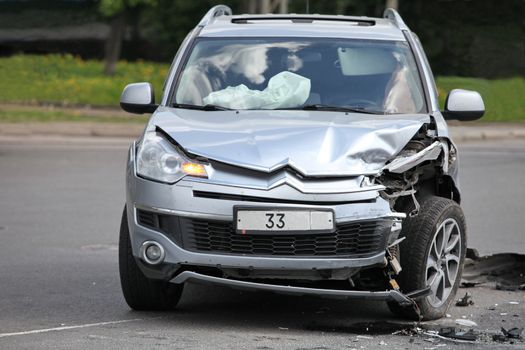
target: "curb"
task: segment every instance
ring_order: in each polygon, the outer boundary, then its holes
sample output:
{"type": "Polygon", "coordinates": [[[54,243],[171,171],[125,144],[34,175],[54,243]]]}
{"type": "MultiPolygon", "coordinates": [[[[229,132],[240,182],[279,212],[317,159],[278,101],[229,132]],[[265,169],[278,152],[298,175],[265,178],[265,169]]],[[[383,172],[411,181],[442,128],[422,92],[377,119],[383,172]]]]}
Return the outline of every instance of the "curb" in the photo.
{"type": "Polygon", "coordinates": [[[0,123],[0,135],[7,136],[61,136],[84,137],[106,137],[129,138],[137,138],[143,132],[145,125],[140,124],[120,123],[98,123],[76,122],[50,122],[48,123],[0,123]]]}
{"type": "MultiPolygon", "coordinates": [[[[95,137],[136,138],[143,132],[145,125],[141,124],[121,123],[101,123],[79,122],[47,122],[45,123],[0,123],[0,135],[7,136],[68,136],[95,137]]],[[[510,125],[494,124],[486,124],[482,125],[466,126],[449,125],[449,131],[453,140],[457,142],[496,140],[525,139],[525,124],[514,124],[510,125]]]]}
{"type": "Polygon", "coordinates": [[[464,126],[449,126],[449,131],[451,136],[454,141],[459,142],[495,140],[525,139],[525,125],[517,124],[516,125],[506,126],[496,125],[464,126]]]}

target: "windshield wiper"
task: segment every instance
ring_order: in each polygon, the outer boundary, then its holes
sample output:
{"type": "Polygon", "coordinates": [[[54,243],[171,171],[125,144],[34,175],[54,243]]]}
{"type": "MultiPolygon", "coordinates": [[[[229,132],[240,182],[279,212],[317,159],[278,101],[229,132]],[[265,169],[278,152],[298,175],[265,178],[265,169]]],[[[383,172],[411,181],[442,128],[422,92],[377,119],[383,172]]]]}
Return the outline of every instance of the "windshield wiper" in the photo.
{"type": "Polygon", "coordinates": [[[171,104],[173,105],[171,106],[175,108],[190,109],[200,110],[209,111],[221,111],[232,110],[232,109],[216,105],[209,104],[203,105],[182,104],[178,103],[171,104]]]}
{"type": "Polygon", "coordinates": [[[321,104],[311,104],[293,108],[288,109],[303,110],[309,110],[330,111],[351,112],[355,113],[374,114],[379,114],[381,115],[386,113],[379,111],[375,111],[366,109],[362,107],[353,107],[337,106],[333,106],[321,104]]]}

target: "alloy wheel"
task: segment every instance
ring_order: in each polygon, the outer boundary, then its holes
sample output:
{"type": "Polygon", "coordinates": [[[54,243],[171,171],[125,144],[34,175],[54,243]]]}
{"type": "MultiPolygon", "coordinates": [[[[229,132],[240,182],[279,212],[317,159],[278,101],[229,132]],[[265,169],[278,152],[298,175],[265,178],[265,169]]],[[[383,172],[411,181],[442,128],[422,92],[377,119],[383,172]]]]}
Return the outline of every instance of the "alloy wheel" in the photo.
{"type": "Polygon", "coordinates": [[[425,279],[427,284],[431,289],[431,293],[427,298],[430,304],[435,307],[441,307],[446,301],[452,291],[458,275],[461,253],[461,234],[459,226],[455,219],[448,218],[440,224],[435,233],[428,253],[425,279]]]}

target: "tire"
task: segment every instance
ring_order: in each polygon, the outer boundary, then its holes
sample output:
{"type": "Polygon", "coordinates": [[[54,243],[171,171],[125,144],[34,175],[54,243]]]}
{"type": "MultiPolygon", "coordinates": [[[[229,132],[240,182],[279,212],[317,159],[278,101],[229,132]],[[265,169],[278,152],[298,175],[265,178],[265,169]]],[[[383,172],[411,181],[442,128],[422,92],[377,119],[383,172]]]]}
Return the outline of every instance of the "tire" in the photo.
{"type": "Polygon", "coordinates": [[[148,279],[140,269],[133,255],[129,233],[126,208],[124,208],[120,229],[119,246],[119,268],[121,285],[124,297],[130,308],[141,311],[156,311],[173,310],[177,305],[181,297],[183,286],[174,284],[164,281],[148,279]]]}
{"type": "Polygon", "coordinates": [[[397,279],[401,290],[405,293],[425,288],[430,284],[432,292],[431,296],[422,297],[415,300],[419,308],[419,315],[411,308],[404,308],[393,302],[388,303],[390,310],[397,315],[413,319],[420,317],[424,320],[433,320],[443,317],[454,299],[461,279],[466,251],[466,225],[463,211],[457,203],[449,199],[433,196],[429,196],[421,199],[419,214],[404,221],[401,236],[407,237],[400,245],[400,261],[402,270],[397,279]],[[449,236],[445,245],[441,243],[449,236]]]}

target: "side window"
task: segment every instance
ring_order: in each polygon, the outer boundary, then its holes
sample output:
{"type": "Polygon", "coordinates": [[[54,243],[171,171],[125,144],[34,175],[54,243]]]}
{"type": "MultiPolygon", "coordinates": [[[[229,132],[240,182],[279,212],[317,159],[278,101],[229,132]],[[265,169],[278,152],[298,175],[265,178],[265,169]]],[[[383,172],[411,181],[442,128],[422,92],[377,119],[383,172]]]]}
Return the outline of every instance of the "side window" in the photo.
{"type": "Polygon", "coordinates": [[[192,29],[187,35],[182,42],[174,57],[167,75],[164,81],[162,91],[164,92],[166,89],[167,84],[172,75],[172,73],[175,68],[175,64],[177,61],[180,55],[182,55],[182,50],[187,44],[192,35],[193,31],[192,29]]]}
{"type": "Polygon", "coordinates": [[[412,37],[413,35],[415,45],[417,46],[417,50],[420,52],[423,59],[423,63],[431,79],[433,93],[436,100],[437,102],[438,98],[437,87],[435,81],[429,62],[427,58],[424,50],[419,38],[416,34],[412,32],[412,37]]]}

